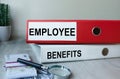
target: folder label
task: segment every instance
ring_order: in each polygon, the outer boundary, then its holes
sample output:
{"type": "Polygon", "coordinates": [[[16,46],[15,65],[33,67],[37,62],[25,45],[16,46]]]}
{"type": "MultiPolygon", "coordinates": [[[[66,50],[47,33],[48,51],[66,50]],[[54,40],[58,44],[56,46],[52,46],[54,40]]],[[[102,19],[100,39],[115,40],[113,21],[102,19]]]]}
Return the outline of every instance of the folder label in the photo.
{"type": "Polygon", "coordinates": [[[43,40],[48,41],[46,40],[50,41],[53,40],[58,41],[56,40],[61,41],[61,40],[64,41],[76,41],[77,35],[76,31],[77,33],[77,23],[75,22],[28,22],[28,29],[27,27],[28,31],[28,40],[36,40],[41,41],[39,40],[45,41],[43,40]]]}

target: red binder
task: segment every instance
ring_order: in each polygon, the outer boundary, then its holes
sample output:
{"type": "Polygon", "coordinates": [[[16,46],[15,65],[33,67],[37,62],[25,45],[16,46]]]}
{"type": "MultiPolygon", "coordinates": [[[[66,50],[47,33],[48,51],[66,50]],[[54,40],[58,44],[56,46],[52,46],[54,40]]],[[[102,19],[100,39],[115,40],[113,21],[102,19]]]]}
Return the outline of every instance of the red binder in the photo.
{"type": "Polygon", "coordinates": [[[120,20],[28,20],[27,23],[26,40],[27,43],[31,43],[48,44],[107,44],[116,43],[120,43],[120,20]],[[34,34],[36,33],[37,35],[34,34]]]}

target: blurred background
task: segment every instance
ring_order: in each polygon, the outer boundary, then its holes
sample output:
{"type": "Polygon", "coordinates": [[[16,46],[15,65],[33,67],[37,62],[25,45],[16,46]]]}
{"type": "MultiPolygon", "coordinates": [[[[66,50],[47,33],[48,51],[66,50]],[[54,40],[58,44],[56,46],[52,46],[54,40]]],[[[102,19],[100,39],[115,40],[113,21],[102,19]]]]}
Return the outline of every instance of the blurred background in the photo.
{"type": "Polygon", "coordinates": [[[57,19],[72,19],[70,20],[79,19],[107,19],[111,20],[115,19],[120,20],[120,0],[0,0],[1,3],[5,3],[9,4],[10,8],[10,12],[12,25],[12,39],[25,38],[26,36],[26,21],[30,19],[33,20],[57,19]]]}

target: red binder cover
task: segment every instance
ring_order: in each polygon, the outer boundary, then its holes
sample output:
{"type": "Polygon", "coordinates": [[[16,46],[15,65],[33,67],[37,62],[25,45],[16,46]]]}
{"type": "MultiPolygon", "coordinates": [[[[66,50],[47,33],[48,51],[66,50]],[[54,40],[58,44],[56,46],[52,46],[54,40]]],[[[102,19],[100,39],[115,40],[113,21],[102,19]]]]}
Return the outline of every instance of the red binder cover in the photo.
{"type": "Polygon", "coordinates": [[[27,43],[31,43],[48,44],[107,44],[116,43],[120,43],[120,20],[28,20],[27,23],[26,40],[27,43]]]}

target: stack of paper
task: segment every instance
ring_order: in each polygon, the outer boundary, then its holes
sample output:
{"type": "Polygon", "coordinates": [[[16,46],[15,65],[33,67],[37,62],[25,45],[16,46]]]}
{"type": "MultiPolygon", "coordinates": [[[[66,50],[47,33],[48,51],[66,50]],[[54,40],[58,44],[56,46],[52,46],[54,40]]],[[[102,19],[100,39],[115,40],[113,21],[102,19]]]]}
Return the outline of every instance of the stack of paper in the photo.
{"type": "Polygon", "coordinates": [[[5,55],[5,62],[6,74],[6,78],[8,79],[12,79],[16,78],[14,79],[18,78],[16,79],[23,78],[28,78],[37,76],[37,72],[35,68],[28,66],[25,65],[17,62],[17,59],[20,58],[25,59],[31,61],[31,60],[28,54],[12,54],[10,55],[5,55]]]}

